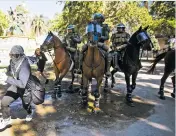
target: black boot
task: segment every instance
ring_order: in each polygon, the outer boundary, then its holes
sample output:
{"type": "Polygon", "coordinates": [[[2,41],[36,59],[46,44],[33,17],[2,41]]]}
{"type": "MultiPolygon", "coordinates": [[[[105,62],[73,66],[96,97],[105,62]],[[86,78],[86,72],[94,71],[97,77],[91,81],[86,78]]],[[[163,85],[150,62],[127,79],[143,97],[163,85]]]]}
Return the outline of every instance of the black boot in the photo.
{"type": "Polygon", "coordinates": [[[114,58],[115,56],[114,61],[114,66],[115,64],[114,68],[121,72],[121,70],[118,64],[118,58],[120,57],[118,53],[116,52],[115,53],[115,54],[114,58]]]}

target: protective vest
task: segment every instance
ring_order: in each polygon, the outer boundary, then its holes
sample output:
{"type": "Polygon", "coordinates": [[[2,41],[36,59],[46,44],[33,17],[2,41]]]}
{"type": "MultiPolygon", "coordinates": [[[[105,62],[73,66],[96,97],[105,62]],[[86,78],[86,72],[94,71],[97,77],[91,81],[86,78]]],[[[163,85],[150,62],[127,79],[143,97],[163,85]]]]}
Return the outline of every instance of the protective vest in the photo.
{"type": "Polygon", "coordinates": [[[100,25],[96,23],[93,22],[89,23],[86,27],[86,34],[91,35],[93,37],[92,42],[98,42],[99,38],[102,34],[102,29],[100,25]]]}
{"type": "Polygon", "coordinates": [[[77,48],[77,43],[75,42],[74,41],[72,38],[79,38],[79,35],[76,33],[69,33],[65,36],[65,40],[66,42],[68,47],[77,48]]]}
{"type": "Polygon", "coordinates": [[[114,46],[119,46],[128,42],[130,37],[130,35],[129,34],[125,32],[124,33],[120,33],[116,32],[118,33],[113,34],[111,39],[114,46]]]}
{"type": "Polygon", "coordinates": [[[106,24],[102,24],[102,35],[99,41],[100,42],[104,43],[106,40],[109,40],[109,34],[110,30],[108,25],[106,24]]]}

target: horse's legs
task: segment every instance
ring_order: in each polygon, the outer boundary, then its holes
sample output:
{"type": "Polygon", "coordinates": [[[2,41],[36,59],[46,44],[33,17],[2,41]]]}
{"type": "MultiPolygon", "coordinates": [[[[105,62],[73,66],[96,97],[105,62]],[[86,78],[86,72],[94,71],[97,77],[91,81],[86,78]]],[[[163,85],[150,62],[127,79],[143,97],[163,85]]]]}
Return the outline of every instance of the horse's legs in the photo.
{"type": "Polygon", "coordinates": [[[96,77],[97,82],[97,86],[95,91],[94,94],[95,99],[94,104],[95,110],[99,110],[99,104],[101,89],[101,85],[103,77],[102,76],[97,78],[96,77]]]}
{"type": "Polygon", "coordinates": [[[117,69],[113,69],[111,72],[111,81],[112,79],[111,88],[115,87],[114,86],[115,82],[114,74],[119,70],[117,69]]]}
{"type": "Polygon", "coordinates": [[[57,85],[59,81],[59,77],[60,73],[59,70],[58,70],[56,65],[54,65],[54,69],[56,78],[54,82],[55,82],[54,91],[51,96],[52,98],[56,99],[56,94],[58,90],[58,86],[57,85]]]}
{"type": "Polygon", "coordinates": [[[70,91],[72,91],[73,87],[73,83],[75,78],[74,71],[74,70],[71,71],[72,79],[71,83],[69,87],[70,91]]]}
{"type": "Polygon", "coordinates": [[[170,79],[172,80],[173,88],[173,93],[171,93],[171,95],[174,99],[175,97],[175,75],[170,79]]]}
{"type": "Polygon", "coordinates": [[[164,72],[164,74],[162,78],[161,79],[160,89],[158,93],[160,95],[160,99],[161,99],[165,100],[164,91],[164,84],[166,80],[170,74],[172,72],[164,72]]]}
{"type": "Polygon", "coordinates": [[[105,81],[104,92],[108,92],[108,76],[105,76],[105,81]]]}
{"type": "Polygon", "coordinates": [[[83,89],[81,95],[82,93],[82,102],[84,107],[87,106],[88,102],[88,89],[89,81],[83,74],[83,89]]]}
{"type": "Polygon", "coordinates": [[[138,71],[136,71],[136,72],[132,74],[132,82],[131,89],[134,90],[136,86],[136,80],[138,73],[138,71]]]}
{"type": "Polygon", "coordinates": [[[126,100],[128,105],[131,106],[135,106],[133,105],[132,96],[132,89],[130,85],[130,75],[126,73],[125,72],[125,77],[127,89],[126,100]]]}

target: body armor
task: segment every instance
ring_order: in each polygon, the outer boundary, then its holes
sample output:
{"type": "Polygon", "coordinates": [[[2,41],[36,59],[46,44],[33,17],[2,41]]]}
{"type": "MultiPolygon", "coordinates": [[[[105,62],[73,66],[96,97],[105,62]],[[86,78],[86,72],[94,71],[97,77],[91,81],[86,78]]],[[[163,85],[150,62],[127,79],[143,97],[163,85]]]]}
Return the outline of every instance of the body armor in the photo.
{"type": "Polygon", "coordinates": [[[119,51],[124,48],[127,45],[130,38],[130,35],[128,33],[124,32],[121,33],[119,32],[115,33],[114,33],[111,38],[112,44],[112,49],[113,51],[111,52],[112,58],[114,61],[113,60],[114,64],[114,67],[120,71],[121,71],[121,70],[118,64],[118,60],[122,60],[122,59],[124,52],[119,51]]]}
{"type": "Polygon", "coordinates": [[[127,33],[126,32],[120,33],[116,32],[118,33],[113,34],[111,39],[112,41],[113,46],[117,47],[123,45],[123,44],[127,44],[130,38],[130,35],[127,33]]]}
{"type": "MultiPolygon", "coordinates": [[[[77,33],[73,32],[72,33],[68,33],[64,38],[63,42],[66,47],[66,48],[71,56],[71,57],[75,64],[79,63],[77,61],[78,54],[77,49],[77,44],[80,43],[81,43],[81,39],[79,35],[77,33]]],[[[75,69],[76,64],[74,67],[75,69]]]]}

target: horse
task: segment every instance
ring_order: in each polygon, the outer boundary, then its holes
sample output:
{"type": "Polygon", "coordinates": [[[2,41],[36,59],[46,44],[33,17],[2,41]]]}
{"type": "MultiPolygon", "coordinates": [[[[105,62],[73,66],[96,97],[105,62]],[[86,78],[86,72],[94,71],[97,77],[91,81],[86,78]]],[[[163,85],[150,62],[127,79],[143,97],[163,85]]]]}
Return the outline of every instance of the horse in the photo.
{"type": "MultiPolygon", "coordinates": [[[[153,62],[150,69],[149,68],[148,73],[153,73],[154,70],[156,65],[160,60],[164,58],[164,63],[165,65],[164,70],[164,74],[161,79],[161,81],[160,88],[158,93],[160,96],[159,98],[163,100],[165,100],[164,91],[164,84],[168,77],[175,69],[175,49],[171,49],[167,51],[162,53],[156,57],[156,58],[153,62]]],[[[173,77],[171,77],[171,78],[173,86],[173,92],[171,94],[172,97],[175,98],[175,72],[173,77]]]]}
{"type": "Polygon", "coordinates": [[[83,84],[82,91],[82,97],[83,105],[85,108],[88,104],[88,88],[90,81],[91,83],[92,78],[95,78],[97,82],[96,88],[93,94],[95,98],[94,105],[94,111],[95,113],[100,111],[99,104],[101,88],[101,84],[104,76],[105,70],[105,60],[101,52],[98,47],[98,43],[93,44],[88,42],[88,44],[87,42],[88,48],[85,54],[82,66],[82,80],[83,84]]]}
{"type": "MultiPolygon", "coordinates": [[[[125,75],[126,86],[127,88],[126,101],[127,105],[131,106],[132,108],[134,105],[134,103],[132,99],[132,93],[136,86],[136,80],[138,73],[138,72],[142,66],[139,58],[140,53],[140,49],[141,47],[151,49],[153,45],[147,33],[148,26],[143,29],[142,30],[142,26],[130,37],[129,42],[129,43],[124,49],[124,54],[122,60],[123,61],[118,61],[120,68],[125,75]],[[132,85],[130,85],[130,77],[132,74],[132,85]]],[[[118,70],[114,68],[113,59],[111,62],[111,67],[112,65],[113,69],[111,72],[111,79],[112,81],[111,86],[113,89],[115,82],[114,74],[118,71],[118,70]]],[[[107,88],[108,84],[108,79],[106,76],[105,84],[105,88],[107,88]]]]}
{"type": "MultiPolygon", "coordinates": [[[[52,95],[52,98],[60,97],[62,96],[61,91],[61,84],[62,80],[65,76],[67,73],[67,72],[71,70],[72,79],[71,83],[69,87],[69,88],[71,91],[73,87],[73,83],[75,78],[74,72],[73,63],[68,52],[64,46],[63,45],[60,39],[50,31],[47,36],[43,43],[40,47],[41,50],[45,52],[47,52],[47,50],[50,54],[50,50],[53,49],[54,49],[55,57],[53,61],[54,63],[54,69],[56,78],[55,83],[54,91],[52,95]]],[[[51,54],[50,55],[51,57],[51,54]]]]}

